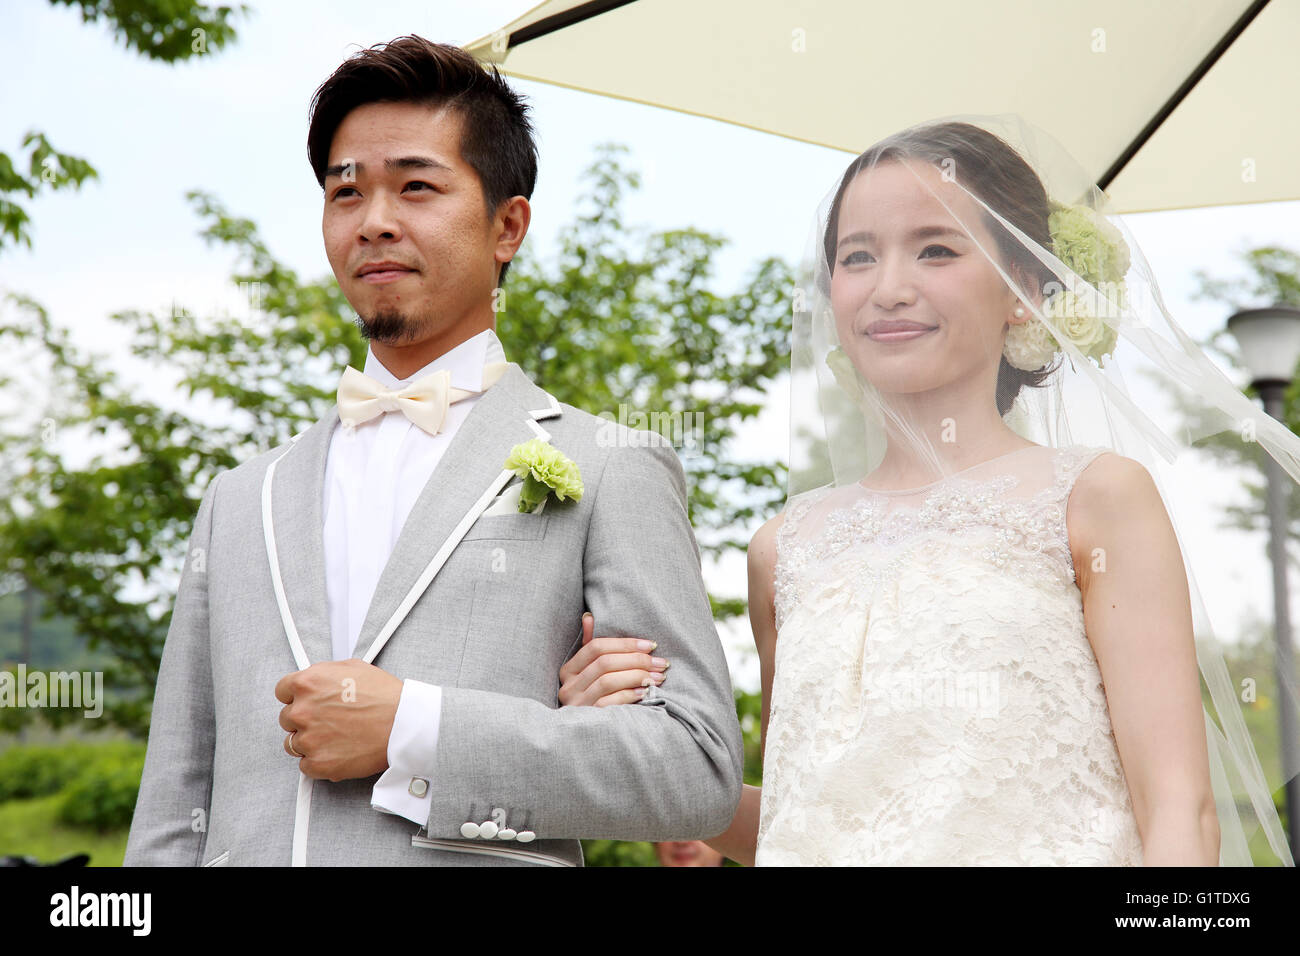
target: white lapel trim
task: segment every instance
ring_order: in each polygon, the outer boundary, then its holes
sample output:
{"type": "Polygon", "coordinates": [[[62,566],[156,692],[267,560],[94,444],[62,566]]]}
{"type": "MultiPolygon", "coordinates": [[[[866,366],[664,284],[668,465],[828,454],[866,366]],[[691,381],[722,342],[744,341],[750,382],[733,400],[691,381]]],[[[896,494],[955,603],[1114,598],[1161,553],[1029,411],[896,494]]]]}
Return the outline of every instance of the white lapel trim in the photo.
{"type": "Polygon", "coordinates": [[[272,503],[272,486],[275,470],[280,460],[292,450],[293,446],[271,462],[264,477],[261,500],[265,547],[272,578],[273,589],[283,625],[296,663],[300,669],[306,669],[310,664],[289,608],[279,565],[273,522],[272,503]]]}
{"type": "Polygon", "coordinates": [[[311,804],[314,785],[314,780],[300,771],[295,813],[295,821],[292,845],[291,867],[305,867],[311,804]]]}
{"type": "MultiPolygon", "coordinates": [[[[310,664],[288,605],[279,565],[274,532],[272,505],[272,486],[276,465],[292,450],[292,446],[269,464],[264,478],[261,499],[265,545],[272,578],[273,589],[283,625],[299,670],[307,668],[310,664]]],[[[300,771],[295,812],[295,821],[292,845],[291,866],[305,867],[310,810],[314,781],[300,771]]],[[[299,436],[294,436],[295,443],[299,436]]]]}
{"type": "Polygon", "coordinates": [[[559,416],[562,413],[558,402],[553,395],[546,393],[550,404],[547,408],[536,410],[530,410],[529,413],[534,420],[559,416]]]}

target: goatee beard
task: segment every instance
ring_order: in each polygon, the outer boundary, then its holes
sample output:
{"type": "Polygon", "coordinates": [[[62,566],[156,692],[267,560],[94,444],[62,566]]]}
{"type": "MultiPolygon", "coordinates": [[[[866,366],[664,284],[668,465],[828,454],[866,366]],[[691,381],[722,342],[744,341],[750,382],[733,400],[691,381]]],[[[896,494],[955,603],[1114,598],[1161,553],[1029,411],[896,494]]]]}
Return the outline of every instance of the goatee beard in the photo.
{"type": "Polygon", "coordinates": [[[355,323],[364,338],[386,344],[397,344],[418,340],[428,325],[428,319],[414,319],[397,310],[389,308],[376,311],[367,318],[358,313],[355,323]]]}

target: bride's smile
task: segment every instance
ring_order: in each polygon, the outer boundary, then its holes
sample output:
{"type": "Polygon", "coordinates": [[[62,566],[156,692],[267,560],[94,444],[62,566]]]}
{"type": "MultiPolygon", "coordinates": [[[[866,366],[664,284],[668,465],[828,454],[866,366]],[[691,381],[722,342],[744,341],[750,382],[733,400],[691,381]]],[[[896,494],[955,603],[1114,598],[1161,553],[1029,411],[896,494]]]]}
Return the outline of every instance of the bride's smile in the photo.
{"type": "Polygon", "coordinates": [[[889,320],[883,319],[873,322],[867,326],[865,334],[874,341],[881,342],[900,342],[913,340],[927,333],[938,329],[938,325],[929,325],[909,320],[889,320]]]}

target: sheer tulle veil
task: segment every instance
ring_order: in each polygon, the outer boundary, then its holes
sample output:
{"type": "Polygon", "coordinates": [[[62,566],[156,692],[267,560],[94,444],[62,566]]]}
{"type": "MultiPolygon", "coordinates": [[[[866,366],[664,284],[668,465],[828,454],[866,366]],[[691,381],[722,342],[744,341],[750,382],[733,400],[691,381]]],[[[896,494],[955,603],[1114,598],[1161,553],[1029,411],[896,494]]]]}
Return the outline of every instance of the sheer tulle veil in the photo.
{"type": "MultiPolygon", "coordinates": [[[[899,377],[910,373],[904,361],[862,371],[840,336],[861,333],[831,284],[832,268],[887,268],[873,258],[870,240],[844,243],[847,211],[879,197],[888,182],[914,183],[911,195],[930,211],[925,224],[944,226],[950,234],[916,238],[914,258],[877,276],[906,293],[907,268],[946,269],[942,247],[964,242],[966,252],[986,258],[992,279],[971,301],[989,302],[1004,293],[1009,323],[985,322],[969,334],[971,346],[999,364],[994,397],[998,416],[1020,437],[1045,446],[1098,445],[1139,462],[1150,473],[1169,513],[1187,570],[1196,650],[1203,686],[1205,728],[1221,834],[1221,864],[1252,865],[1249,841],[1272,863],[1294,865],[1273,798],[1300,767],[1280,766],[1270,743],[1261,762],[1257,727],[1276,726],[1276,709],[1262,716],[1244,688],[1263,675],[1229,673],[1224,640],[1207,613],[1196,579],[1218,572],[1221,553],[1213,541],[1192,549],[1184,530],[1201,513],[1238,502],[1193,494],[1209,473],[1229,478],[1213,488],[1239,488],[1239,475],[1203,447],[1208,439],[1248,442],[1280,463],[1292,482],[1300,482],[1300,439],[1247,398],[1171,315],[1137,241],[1083,169],[1052,136],[1015,115],[947,117],[918,124],[884,139],[855,160],[829,189],[817,212],[795,290],[791,370],[790,467],[787,506],[806,491],[860,480],[880,465],[891,442],[908,447],[908,461],[924,463],[936,480],[952,472],[936,442],[958,440],[964,421],[920,423],[907,399],[899,400],[899,377]]],[[[1297,695],[1294,684],[1284,680],[1272,705],[1297,695]]]]}

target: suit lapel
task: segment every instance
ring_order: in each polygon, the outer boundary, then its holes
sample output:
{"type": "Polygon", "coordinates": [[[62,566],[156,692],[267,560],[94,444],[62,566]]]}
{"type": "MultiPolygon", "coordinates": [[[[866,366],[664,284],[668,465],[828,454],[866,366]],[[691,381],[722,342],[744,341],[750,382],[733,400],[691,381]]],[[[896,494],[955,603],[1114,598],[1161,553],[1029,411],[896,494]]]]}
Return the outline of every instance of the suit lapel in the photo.
{"type": "Polygon", "coordinates": [[[276,550],[287,604],[308,660],[313,663],[333,659],[332,643],[327,600],[323,532],[323,496],[326,461],[334,428],[338,421],[336,404],[320,420],[296,438],[293,447],[276,463],[272,486],[272,509],[276,550]]]}
{"type": "Polygon", "coordinates": [[[379,580],[353,655],[364,659],[388,624],[385,640],[405,615],[398,611],[435,556],[464,519],[502,475],[505,459],[514,445],[546,433],[533,421],[559,413],[550,396],[529,380],[516,363],[510,363],[501,378],[479,398],[454,437],[413,506],[379,580]]]}

